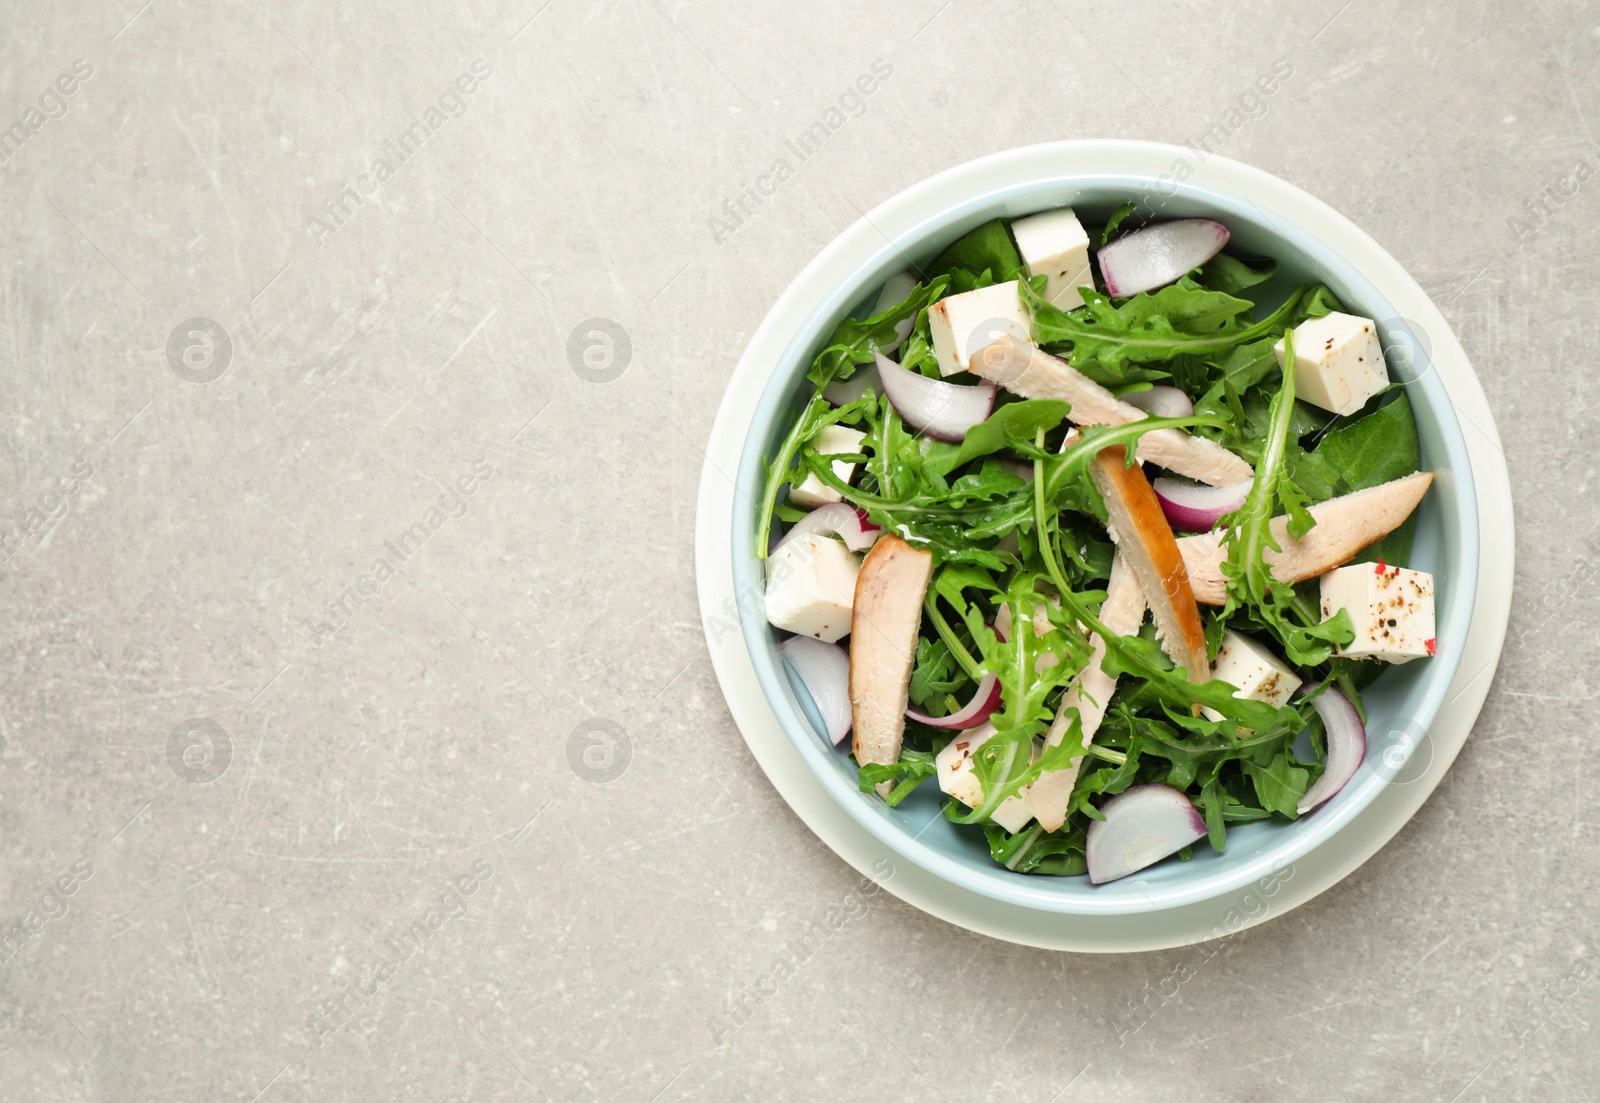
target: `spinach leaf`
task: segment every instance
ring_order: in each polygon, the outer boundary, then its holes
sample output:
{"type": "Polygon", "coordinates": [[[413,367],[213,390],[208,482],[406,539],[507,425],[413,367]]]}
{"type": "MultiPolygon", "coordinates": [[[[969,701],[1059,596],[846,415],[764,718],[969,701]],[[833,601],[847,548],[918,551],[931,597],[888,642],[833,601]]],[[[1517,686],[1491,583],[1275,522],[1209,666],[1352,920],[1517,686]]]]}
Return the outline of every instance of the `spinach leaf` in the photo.
{"type": "MultiPolygon", "coordinates": [[[[1332,496],[1341,495],[1378,485],[1416,472],[1420,467],[1420,453],[1413,412],[1408,397],[1398,389],[1392,399],[1365,417],[1330,431],[1321,439],[1313,453],[1337,473],[1337,481],[1332,496]]],[[[1370,562],[1380,557],[1390,564],[1405,565],[1409,557],[1416,522],[1414,514],[1393,531],[1369,547],[1358,557],[1370,562]]]]}
{"type": "MultiPolygon", "coordinates": [[[[950,275],[959,270],[972,274],[991,272],[994,282],[1004,282],[1023,278],[1025,274],[1021,258],[1012,239],[1007,223],[999,219],[994,219],[979,226],[956,241],[930,265],[930,273],[936,277],[950,275]]],[[[956,290],[970,290],[970,287],[957,287],[956,290]]]]}
{"type": "Polygon", "coordinates": [[[1204,287],[1231,295],[1260,284],[1271,278],[1277,269],[1276,261],[1268,258],[1241,259],[1222,252],[1203,266],[1195,278],[1196,282],[1204,287]]]}
{"type": "Polygon", "coordinates": [[[1315,452],[1330,464],[1338,475],[1336,494],[1344,494],[1378,485],[1417,472],[1420,463],[1419,446],[1411,404],[1403,391],[1394,391],[1390,400],[1366,416],[1328,431],[1316,447],[1315,452]]]}

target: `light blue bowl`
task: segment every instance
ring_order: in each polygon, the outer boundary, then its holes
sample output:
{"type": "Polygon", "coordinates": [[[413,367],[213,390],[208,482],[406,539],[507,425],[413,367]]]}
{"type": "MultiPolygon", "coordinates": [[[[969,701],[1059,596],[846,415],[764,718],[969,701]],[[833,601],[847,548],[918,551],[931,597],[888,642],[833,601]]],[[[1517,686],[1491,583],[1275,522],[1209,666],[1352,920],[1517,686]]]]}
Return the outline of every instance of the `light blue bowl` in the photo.
{"type": "MultiPolygon", "coordinates": [[[[1438,656],[1387,670],[1364,696],[1369,713],[1367,756],[1361,770],[1334,799],[1294,824],[1264,823],[1233,826],[1222,855],[1200,843],[1191,862],[1166,861],[1119,881],[1093,887],[1086,879],[1014,874],[991,861],[981,828],[950,824],[939,811],[945,798],[928,782],[896,809],[859,790],[847,747],[833,749],[818,732],[815,709],[777,651],[780,634],[756,611],[742,619],[744,639],[761,686],[793,745],[833,798],[864,827],[903,858],[959,886],[1005,903],[1066,914],[1123,914],[1183,906],[1228,893],[1291,866],[1367,806],[1385,784],[1405,784],[1425,766],[1432,747],[1427,736],[1460,660],[1474,603],[1479,551],[1476,501],[1466,440],[1432,362],[1423,327],[1401,317],[1369,279],[1341,257],[1338,240],[1322,240],[1257,198],[1147,174],[1037,170],[1030,176],[948,204],[863,257],[808,315],[778,362],[755,410],[736,476],[733,561],[737,594],[763,593],[762,566],[753,553],[754,510],[764,483],[763,458],[773,455],[809,392],[803,375],[839,320],[869,308],[882,284],[911,261],[925,265],[962,234],[993,217],[1012,217],[1068,205],[1099,218],[1127,199],[1143,200],[1160,217],[1208,216],[1230,227],[1233,252],[1277,258],[1279,291],[1313,279],[1327,284],[1351,312],[1377,319],[1394,376],[1404,382],[1416,416],[1423,466],[1439,475],[1420,509],[1411,566],[1435,575],[1438,656]]],[[[1259,174],[1237,165],[1245,182],[1259,174]]]]}

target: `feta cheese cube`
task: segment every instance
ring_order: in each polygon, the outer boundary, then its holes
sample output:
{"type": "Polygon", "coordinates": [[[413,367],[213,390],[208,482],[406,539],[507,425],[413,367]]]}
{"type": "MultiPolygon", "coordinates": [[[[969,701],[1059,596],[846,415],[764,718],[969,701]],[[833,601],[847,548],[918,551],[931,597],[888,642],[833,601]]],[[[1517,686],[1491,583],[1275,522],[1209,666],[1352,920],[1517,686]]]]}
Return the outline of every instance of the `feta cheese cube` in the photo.
{"type": "Polygon", "coordinates": [[[1323,620],[1331,619],[1341,608],[1348,611],[1356,635],[1351,644],[1334,652],[1342,657],[1379,659],[1396,664],[1435,653],[1434,588],[1432,574],[1386,565],[1381,562],[1353,564],[1324,574],[1321,579],[1321,612],[1323,620]]]}
{"type": "Polygon", "coordinates": [[[1020,342],[1031,342],[1031,315],[1021,298],[1018,281],[1009,281],[941,299],[928,308],[930,332],[941,375],[946,376],[969,370],[971,357],[1007,333],[1020,342]]]}
{"type": "MultiPolygon", "coordinates": [[[[972,756],[996,731],[987,721],[978,727],[957,733],[936,756],[936,774],[942,791],[969,807],[975,807],[983,801],[983,789],[972,764],[972,756]]],[[[1024,801],[1025,790],[1021,793],[1005,800],[995,809],[990,819],[1013,834],[1021,829],[1034,817],[1024,801]]],[[[1035,740],[1031,753],[1035,759],[1042,750],[1042,741],[1035,740]]]]}
{"type": "MultiPolygon", "coordinates": [[[[811,447],[821,454],[849,454],[859,452],[861,443],[865,436],[865,432],[838,425],[828,425],[819,430],[811,442],[811,447]]],[[[789,489],[789,503],[808,509],[842,501],[842,495],[822,482],[814,472],[808,474],[805,480],[789,489]]],[[[848,484],[855,469],[855,464],[836,460],[831,464],[834,475],[848,484]]]]}
{"type": "MultiPolygon", "coordinates": [[[[1353,414],[1390,381],[1375,322],[1336,311],[1320,317],[1308,320],[1294,329],[1295,377],[1296,397],[1339,415],[1353,414]]],[[[1285,353],[1284,341],[1280,339],[1274,347],[1278,361],[1283,368],[1285,353]]]]}
{"type": "MultiPolygon", "coordinates": [[[[1302,684],[1302,679],[1265,648],[1247,637],[1226,629],[1212,668],[1212,677],[1236,686],[1234,697],[1268,703],[1281,708],[1302,684]]],[[[1222,714],[1206,707],[1204,714],[1212,720],[1222,720],[1222,714]]]]}
{"type": "Polygon", "coordinates": [[[829,642],[836,642],[850,632],[854,590],[862,561],[832,537],[808,533],[784,545],[769,557],[765,601],[766,618],[776,627],[829,642]]]}
{"type": "Polygon", "coordinates": [[[1048,278],[1043,298],[1064,311],[1083,305],[1079,287],[1094,287],[1089,258],[1090,238],[1070,208],[1064,208],[1015,220],[1011,228],[1029,276],[1044,274],[1048,278]]]}

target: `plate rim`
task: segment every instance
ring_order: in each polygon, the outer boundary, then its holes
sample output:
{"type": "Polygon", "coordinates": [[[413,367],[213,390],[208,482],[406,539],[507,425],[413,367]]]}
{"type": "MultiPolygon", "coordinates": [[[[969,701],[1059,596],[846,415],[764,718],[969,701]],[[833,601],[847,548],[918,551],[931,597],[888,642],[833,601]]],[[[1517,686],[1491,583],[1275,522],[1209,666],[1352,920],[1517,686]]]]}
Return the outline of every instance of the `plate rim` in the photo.
{"type": "MultiPolygon", "coordinates": [[[[840,806],[801,758],[763,692],[743,642],[742,623],[753,595],[733,593],[732,542],[734,478],[744,448],[747,425],[739,420],[766,387],[771,373],[768,346],[786,347],[797,326],[778,320],[778,306],[791,296],[809,294],[828,257],[826,247],[792,281],[753,335],[729,382],[710,434],[697,504],[696,573],[706,641],[717,677],[741,735],[779,793],[816,835],[850,864],[917,908],[978,933],[1043,948],[1110,952],[1172,948],[1247,928],[1305,902],[1344,878],[1392,838],[1430,795],[1464,744],[1488,691],[1509,623],[1514,544],[1508,470],[1487,400],[1464,351],[1432,299],[1382,247],[1327,204],[1263,170],[1221,157],[1207,157],[1192,175],[1196,184],[1239,195],[1238,184],[1204,178],[1241,173],[1327,219],[1342,233],[1340,254],[1364,253],[1353,265],[1365,275],[1385,266],[1417,300],[1403,304],[1407,316],[1415,306],[1449,369],[1437,372],[1466,440],[1479,521],[1478,579],[1466,646],[1433,725],[1427,768],[1410,784],[1389,784],[1359,813],[1289,864],[1217,896],[1135,912],[1060,912],[1008,902],[960,886],[905,860],[840,806]]],[[[1094,162],[1097,170],[1148,174],[1161,165],[1193,164],[1194,150],[1148,142],[1080,140],[1020,147],[956,165],[911,187],[930,189],[953,176],[1050,157],[1094,162]]],[[[875,229],[880,206],[857,221],[875,229]]]]}

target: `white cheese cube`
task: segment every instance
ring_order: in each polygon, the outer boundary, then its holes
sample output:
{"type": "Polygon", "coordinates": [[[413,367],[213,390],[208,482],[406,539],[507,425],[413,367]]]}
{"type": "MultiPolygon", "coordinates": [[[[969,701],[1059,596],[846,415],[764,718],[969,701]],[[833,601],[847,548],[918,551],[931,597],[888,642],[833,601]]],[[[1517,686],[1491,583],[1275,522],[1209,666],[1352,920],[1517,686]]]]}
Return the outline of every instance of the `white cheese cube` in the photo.
{"type": "MultiPolygon", "coordinates": [[[[858,454],[865,432],[838,425],[828,425],[819,430],[811,442],[811,447],[820,454],[858,454]]],[[[801,483],[790,488],[788,499],[794,505],[808,509],[842,501],[842,495],[822,482],[813,471],[801,483]]],[[[831,464],[833,472],[842,482],[849,483],[856,464],[836,460],[831,464]]]]}
{"type": "Polygon", "coordinates": [[[1435,653],[1434,578],[1428,573],[1380,564],[1358,563],[1331,571],[1321,577],[1321,613],[1324,621],[1334,616],[1341,608],[1348,611],[1356,636],[1350,645],[1336,650],[1336,654],[1352,658],[1374,658],[1397,664],[1435,653]]]}
{"type": "MultiPolygon", "coordinates": [[[[1295,377],[1296,398],[1339,415],[1353,414],[1390,381],[1375,322],[1336,311],[1320,317],[1308,320],[1294,329],[1295,377]]],[[[1285,347],[1281,338],[1274,347],[1280,367],[1284,367],[1285,347]]]]}
{"type": "Polygon", "coordinates": [[[1070,310],[1082,305],[1081,287],[1094,287],[1089,256],[1090,238],[1070,207],[1026,217],[1013,222],[1011,229],[1029,276],[1044,274],[1048,278],[1043,298],[1063,310],[1070,310]]]}
{"type": "MultiPolygon", "coordinates": [[[[1212,677],[1236,686],[1235,698],[1265,702],[1275,707],[1282,707],[1302,684],[1302,679],[1290,668],[1281,662],[1269,651],[1248,637],[1226,629],[1212,668],[1212,677]]],[[[1223,715],[1207,707],[1203,713],[1212,720],[1221,720],[1223,715]]]]}
{"type": "MultiPolygon", "coordinates": [[[[947,794],[969,807],[975,807],[983,801],[983,789],[972,764],[972,756],[996,731],[988,722],[977,727],[957,734],[936,756],[936,773],[941,789],[947,794]]],[[[1022,792],[1004,801],[995,809],[990,818],[1009,832],[1016,833],[1034,817],[1024,799],[1027,791],[1025,787],[1022,792]]],[[[1042,748],[1042,741],[1035,740],[1031,753],[1036,759],[1042,748]]]]}
{"type": "Polygon", "coordinates": [[[765,600],[766,618],[776,627],[829,642],[836,642],[850,632],[853,598],[861,561],[834,538],[808,532],[785,545],[769,556],[765,600]]]}
{"type": "Polygon", "coordinates": [[[941,375],[946,376],[969,370],[971,357],[1007,334],[1020,342],[1031,342],[1031,315],[1021,298],[1018,281],[1010,281],[940,299],[928,309],[931,336],[941,375]]]}

